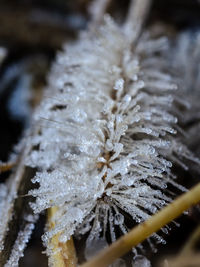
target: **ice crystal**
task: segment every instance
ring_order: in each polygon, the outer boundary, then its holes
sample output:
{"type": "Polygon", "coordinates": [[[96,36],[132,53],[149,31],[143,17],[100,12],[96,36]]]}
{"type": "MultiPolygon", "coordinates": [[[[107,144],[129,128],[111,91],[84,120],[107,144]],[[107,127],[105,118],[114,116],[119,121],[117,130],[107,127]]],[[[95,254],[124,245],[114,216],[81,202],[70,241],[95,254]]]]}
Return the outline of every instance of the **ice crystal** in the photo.
{"type": "MultiPolygon", "coordinates": [[[[37,134],[31,138],[33,149],[27,160],[28,165],[39,169],[32,182],[39,183],[39,188],[30,191],[37,201],[31,204],[35,214],[54,206],[60,207],[54,217],[55,228],[44,233],[43,240],[50,254],[52,249],[48,245],[48,240],[57,233],[61,231],[60,242],[65,242],[74,234],[80,236],[89,233],[86,243],[86,249],[85,253],[87,258],[96,251],[106,246],[108,233],[112,242],[117,238],[115,229],[123,234],[129,230],[124,215],[129,214],[135,223],[139,223],[149,218],[149,216],[171,201],[171,197],[164,193],[168,183],[178,186],[174,180],[175,176],[171,172],[172,162],[182,163],[184,157],[193,159],[188,150],[175,137],[177,120],[173,113],[175,109],[170,91],[177,89],[170,76],[160,70],[161,61],[160,52],[166,45],[167,40],[163,38],[155,40],[150,39],[148,33],[144,33],[134,47],[129,43],[127,35],[107,16],[104,25],[94,34],[83,34],[79,42],[66,45],[63,52],[60,52],[49,76],[49,83],[44,100],[35,115],[35,122],[39,127],[37,134]]],[[[154,238],[159,242],[165,241],[155,233],[154,238]]]]}

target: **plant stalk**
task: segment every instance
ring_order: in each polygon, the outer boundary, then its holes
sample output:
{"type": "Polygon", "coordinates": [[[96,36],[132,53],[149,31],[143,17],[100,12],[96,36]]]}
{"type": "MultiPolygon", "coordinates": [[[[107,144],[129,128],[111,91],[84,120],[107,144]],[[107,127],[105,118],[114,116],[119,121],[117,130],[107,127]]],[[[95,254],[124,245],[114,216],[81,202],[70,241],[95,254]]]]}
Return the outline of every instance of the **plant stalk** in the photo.
{"type": "Polygon", "coordinates": [[[160,211],[151,217],[146,221],[133,228],[131,231],[120,238],[110,246],[106,248],[96,256],[95,256],[90,260],[82,265],[80,267],[105,267],[112,263],[113,261],[127,253],[131,248],[136,246],[154,233],[161,229],[164,226],[179,216],[185,211],[192,206],[200,202],[200,183],[199,183],[189,191],[183,194],[170,204],[165,207],[160,211]]]}
{"type": "MultiPolygon", "coordinates": [[[[58,235],[53,236],[51,240],[50,239],[50,244],[53,248],[54,253],[49,256],[49,260],[50,266],[55,267],[75,267],[77,266],[77,262],[76,253],[73,240],[72,237],[65,243],[63,243],[59,242],[59,238],[60,234],[56,234],[58,235]]],[[[54,228],[55,227],[55,223],[52,220],[55,214],[58,209],[57,207],[53,207],[48,209],[48,222],[50,229],[54,228]]]]}

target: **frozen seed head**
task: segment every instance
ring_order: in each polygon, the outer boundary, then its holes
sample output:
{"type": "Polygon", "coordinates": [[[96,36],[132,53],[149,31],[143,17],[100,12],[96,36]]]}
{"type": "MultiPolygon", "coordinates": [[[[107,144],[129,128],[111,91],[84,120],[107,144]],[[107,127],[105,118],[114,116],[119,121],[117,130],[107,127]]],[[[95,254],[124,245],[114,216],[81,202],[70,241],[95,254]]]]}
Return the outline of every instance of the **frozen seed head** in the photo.
{"type": "MultiPolygon", "coordinates": [[[[64,51],[59,54],[49,77],[49,85],[46,91],[46,97],[35,115],[35,120],[39,127],[39,131],[31,140],[33,149],[28,158],[27,165],[40,169],[32,181],[39,183],[39,188],[29,191],[37,200],[31,204],[33,211],[37,213],[54,206],[60,207],[54,217],[55,228],[44,233],[43,240],[50,254],[52,249],[48,245],[48,240],[57,233],[61,232],[60,241],[65,242],[74,234],[80,236],[89,233],[86,243],[85,256],[89,257],[98,250],[107,245],[107,236],[113,242],[116,238],[116,230],[122,234],[128,231],[124,215],[129,215],[133,222],[139,223],[145,220],[172,199],[164,193],[168,183],[178,186],[174,181],[174,176],[171,172],[172,162],[181,162],[180,157],[192,157],[186,148],[176,140],[174,127],[177,121],[173,114],[175,108],[172,104],[173,99],[168,92],[175,88],[170,77],[162,72],[160,67],[163,63],[159,53],[165,45],[164,39],[150,40],[147,33],[142,36],[133,51],[128,39],[108,16],[106,17],[104,25],[96,32],[96,36],[83,35],[79,42],[64,47],[64,51]]],[[[155,233],[154,238],[159,242],[165,241],[155,233]]]]}

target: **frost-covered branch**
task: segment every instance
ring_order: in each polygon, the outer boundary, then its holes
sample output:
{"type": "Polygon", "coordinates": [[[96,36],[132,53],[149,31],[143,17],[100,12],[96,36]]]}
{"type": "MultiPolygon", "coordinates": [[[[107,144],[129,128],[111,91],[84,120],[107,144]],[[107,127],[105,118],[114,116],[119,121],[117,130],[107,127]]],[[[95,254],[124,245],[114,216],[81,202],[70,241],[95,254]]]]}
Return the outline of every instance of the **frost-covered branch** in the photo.
{"type": "MultiPolygon", "coordinates": [[[[49,264],[50,266],[61,267],[76,267],[77,265],[77,261],[75,249],[74,244],[72,237],[65,243],[63,243],[59,242],[59,234],[56,234],[50,241],[50,245],[54,247],[54,253],[51,254],[49,258],[49,264]]],[[[52,220],[57,210],[57,208],[55,207],[53,207],[48,210],[48,227],[51,229],[55,227],[53,220],[52,220]]]]}

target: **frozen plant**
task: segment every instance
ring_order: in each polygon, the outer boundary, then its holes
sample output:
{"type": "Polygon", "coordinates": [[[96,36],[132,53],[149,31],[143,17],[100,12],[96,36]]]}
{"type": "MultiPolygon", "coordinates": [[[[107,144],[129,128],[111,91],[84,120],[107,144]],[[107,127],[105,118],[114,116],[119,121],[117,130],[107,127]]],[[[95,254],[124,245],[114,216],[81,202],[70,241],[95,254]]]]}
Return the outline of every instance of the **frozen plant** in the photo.
{"type": "MultiPolygon", "coordinates": [[[[111,242],[116,241],[116,230],[122,234],[127,232],[126,215],[132,218],[132,222],[140,223],[172,200],[167,189],[167,184],[171,184],[183,190],[174,180],[175,176],[171,171],[172,163],[179,163],[184,167],[183,158],[195,160],[186,147],[179,142],[176,129],[177,119],[172,113],[177,111],[170,92],[177,88],[169,75],[162,72],[159,67],[164,65],[159,53],[166,47],[167,42],[165,38],[151,40],[148,33],[144,33],[133,47],[128,35],[128,31],[124,31],[107,16],[103,24],[94,34],[84,33],[78,42],[66,45],[63,51],[58,54],[56,61],[49,76],[49,83],[44,99],[35,114],[35,123],[38,132],[30,138],[33,148],[27,159],[27,164],[39,170],[32,181],[39,184],[39,188],[32,190],[28,193],[37,198],[31,205],[36,214],[53,206],[57,206],[58,210],[54,217],[55,227],[44,234],[42,239],[47,248],[47,253],[53,253],[49,241],[56,233],[61,233],[59,242],[66,242],[72,235],[81,236],[88,233],[85,254],[87,258],[106,245],[108,234],[111,242]]],[[[159,242],[165,242],[159,235],[154,234],[154,238],[159,242]]]]}

